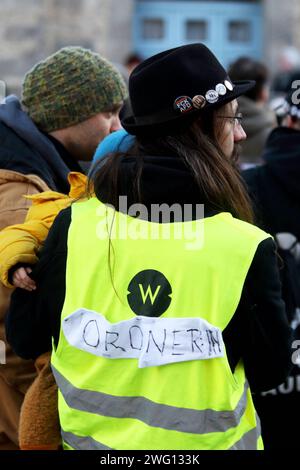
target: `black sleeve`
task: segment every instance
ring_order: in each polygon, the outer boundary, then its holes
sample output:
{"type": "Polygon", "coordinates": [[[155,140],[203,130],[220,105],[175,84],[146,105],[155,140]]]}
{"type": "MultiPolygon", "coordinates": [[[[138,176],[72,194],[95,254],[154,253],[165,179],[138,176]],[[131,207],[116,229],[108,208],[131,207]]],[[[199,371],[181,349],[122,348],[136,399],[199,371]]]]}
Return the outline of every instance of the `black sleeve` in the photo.
{"type": "Polygon", "coordinates": [[[273,233],[267,221],[269,221],[269,215],[265,212],[264,208],[265,204],[263,203],[264,199],[263,193],[263,189],[266,183],[263,179],[263,166],[260,166],[244,170],[241,174],[246,186],[248,194],[249,194],[255,219],[255,225],[256,225],[264,230],[269,233],[273,233]]]}
{"type": "Polygon", "coordinates": [[[51,340],[52,336],[56,345],[58,343],[61,313],[65,296],[65,284],[68,231],[71,219],[71,208],[69,207],[58,214],[50,230],[44,246],[40,253],[40,258],[30,276],[36,281],[37,289],[31,292],[21,289],[16,289],[12,296],[10,306],[6,318],[6,333],[8,341],[17,355],[25,359],[33,359],[52,348],[51,340]]]}
{"type": "Polygon", "coordinates": [[[252,391],[259,391],[268,390],[280,384],[286,379],[291,367],[291,351],[292,333],[289,326],[284,303],[281,296],[281,288],[275,242],[269,237],[259,245],[246,278],[241,298],[237,309],[232,319],[223,332],[223,336],[230,365],[233,371],[240,358],[243,359],[246,375],[252,391]]]}

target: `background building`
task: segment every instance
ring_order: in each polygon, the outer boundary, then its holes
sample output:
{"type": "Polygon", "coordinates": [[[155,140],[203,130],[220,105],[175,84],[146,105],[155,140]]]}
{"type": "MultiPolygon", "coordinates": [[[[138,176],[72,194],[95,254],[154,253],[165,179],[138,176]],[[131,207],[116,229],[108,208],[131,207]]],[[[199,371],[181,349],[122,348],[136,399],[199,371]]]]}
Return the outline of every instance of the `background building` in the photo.
{"type": "Polygon", "coordinates": [[[212,1],[156,1],[142,0],[137,2],[134,19],[134,46],[139,53],[145,55],[152,55],[162,49],[167,49],[184,43],[203,42],[222,60],[223,65],[227,66],[239,56],[244,55],[261,58],[263,54],[263,2],[212,1]]]}
{"type": "Polygon", "coordinates": [[[131,24],[134,4],[134,0],[0,0],[0,79],[6,82],[9,91],[19,91],[22,78],[25,72],[39,60],[54,52],[61,47],[68,45],[80,45],[94,50],[117,62],[122,62],[124,58],[132,46],[131,37],[131,24]]]}
{"type": "Polygon", "coordinates": [[[37,61],[65,45],[80,45],[94,49],[116,63],[122,63],[128,53],[134,51],[145,57],[161,50],[189,42],[205,42],[217,55],[226,66],[240,55],[249,55],[263,60],[274,72],[279,68],[288,67],[287,61],[300,62],[298,47],[300,51],[300,0],[290,0],[284,2],[280,0],[149,0],[38,0],[0,0],[0,79],[6,82],[10,91],[18,92],[23,74],[37,61]]]}

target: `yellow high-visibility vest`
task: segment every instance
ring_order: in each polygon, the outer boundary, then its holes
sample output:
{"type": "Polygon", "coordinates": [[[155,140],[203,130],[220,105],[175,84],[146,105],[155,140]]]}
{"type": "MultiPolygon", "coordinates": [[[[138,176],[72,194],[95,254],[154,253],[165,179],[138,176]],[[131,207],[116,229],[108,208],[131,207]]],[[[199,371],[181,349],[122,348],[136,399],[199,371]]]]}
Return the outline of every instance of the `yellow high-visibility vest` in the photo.
{"type": "Polygon", "coordinates": [[[104,205],[94,197],[88,201],[72,204],[72,221],[69,229],[66,277],[66,294],[61,319],[61,330],[58,344],[52,355],[52,367],[59,389],[59,413],[65,449],[182,449],[262,449],[259,421],[253,404],[242,361],[231,371],[221,333],[231,320],[238,305],[246,276],[259,243],[270,236],[256,227],[236,219],[227,213],[188,222],[159,224],[133,218],[104,205]]]}

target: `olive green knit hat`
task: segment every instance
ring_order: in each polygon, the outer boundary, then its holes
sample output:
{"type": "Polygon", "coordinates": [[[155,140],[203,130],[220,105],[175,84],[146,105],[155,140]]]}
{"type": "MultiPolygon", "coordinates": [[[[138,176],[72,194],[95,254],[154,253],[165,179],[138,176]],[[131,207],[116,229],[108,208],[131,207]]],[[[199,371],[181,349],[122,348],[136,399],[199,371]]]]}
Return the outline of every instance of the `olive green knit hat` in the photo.
{"type": "Polygon", "coordinates": [[[112,64],[92,51],[78,47],[65,47],[34,66],[25,76],[22,88],[22,96],[21,101],[23,108],[42,131],[49,132],[77,124],[101,112],[109,110],[124,100],[127,96],[127,91],[125,83],[120,73],[112,64]]]}

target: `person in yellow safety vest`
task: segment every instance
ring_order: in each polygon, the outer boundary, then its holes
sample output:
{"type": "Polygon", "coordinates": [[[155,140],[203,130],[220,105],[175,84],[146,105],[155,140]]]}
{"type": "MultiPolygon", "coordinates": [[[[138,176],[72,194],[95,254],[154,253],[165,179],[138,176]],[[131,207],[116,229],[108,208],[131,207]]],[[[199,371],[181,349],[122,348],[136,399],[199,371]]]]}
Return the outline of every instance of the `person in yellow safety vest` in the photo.
{"type": "Polygon", "coordinates": [[[282,382],[288,373],[291,353],[291,336],[282,299],[274,242],[268,234],[253,225],[251,208],[235,164],[235,146],[245,138],[236,98],[253,86],[253,82],[232,82],[224,69],[209,49],[202,44],[192,44],[165,51],[142,62],[131,75],[129,86],[133,115],[124,118],[122,124],[125,130],[137,138],[127,151],[108,155],[95,164],[90,175],[91,196],[85,201],[75,203],[57,216],[38,262],[31,275],[39,287],[34,291],[15,290],[7,319],[7,336],[16,352],[23,358],[35,358],[53,345],[52,368],[59,390],[59,413],[64,449],[181,449],[263,449],[259,420],[252,401],[251,391],[267,390],[282,382]]]}

